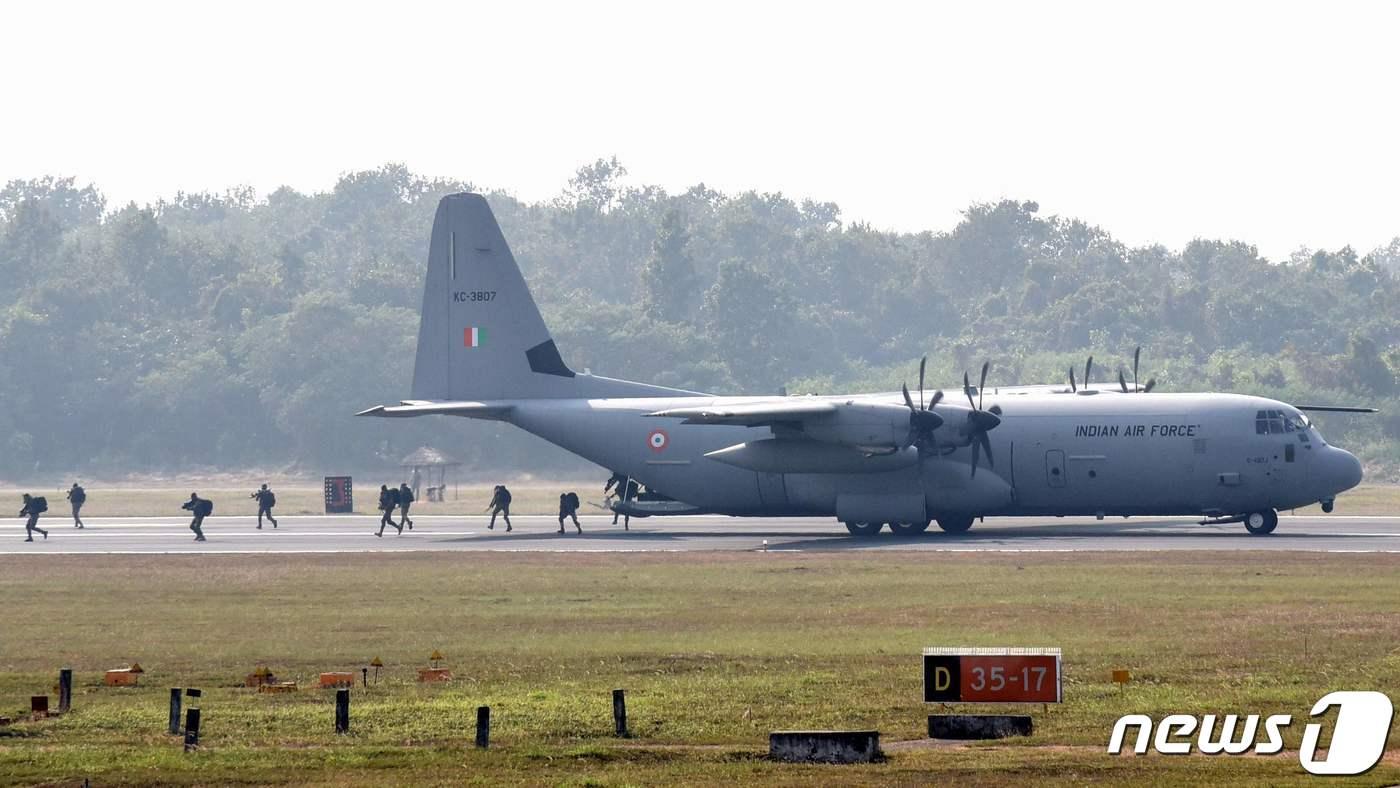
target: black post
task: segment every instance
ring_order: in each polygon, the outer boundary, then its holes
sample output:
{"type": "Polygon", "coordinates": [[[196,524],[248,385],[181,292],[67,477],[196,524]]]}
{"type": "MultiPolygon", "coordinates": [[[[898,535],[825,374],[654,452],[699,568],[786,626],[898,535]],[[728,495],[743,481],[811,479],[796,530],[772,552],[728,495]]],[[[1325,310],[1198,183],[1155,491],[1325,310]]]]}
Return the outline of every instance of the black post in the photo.
{"type": "Polygon", "coordinates": [[[368,688],[368,668],[364,667],[362,670],[362,682],[364,687],[368,688]]]}
{"type": "Polygon", "coordinates": [[[189,708],[186,713],[184,745],[184,752],[190,752],[194,750],[198,747],[199,732],[201,713],[199,708],[189,708]]]}
{"type": "Polygon", "coordinates": [[[335,730],[337,734],[344,734],[349,732],[350,726],[349,710],[350,706],[350,693],[349,689],[338,689],[336,695],[335,730]]]}
{"type": "Polygon", "coordinates": [[[619,737],[629,737],[627,726],[626,711],[624,690],[616,688],[613,692],[613,713],[615,724],[615,735],[619,737]]]}
{"type": "Polygon", "coordinates": [[[180,725],[181,707],[181,687],[170,688],[169,727],[169,733],[172,735],[179,735],[181,731],[180,725]]]}
{"type": "Polygon", "coordinates": [[[69,711],[71,705],[72,689],[72,669],[66,668],[60,669],[59,686],[59,699],[58,712],[65,713],[69,711]]]}
{"type": "Polygon", "coordinates": [[[477,716],[475,746],[483,749],[489,746],[490,706],[479,706],[477,710],[477,716]]]}

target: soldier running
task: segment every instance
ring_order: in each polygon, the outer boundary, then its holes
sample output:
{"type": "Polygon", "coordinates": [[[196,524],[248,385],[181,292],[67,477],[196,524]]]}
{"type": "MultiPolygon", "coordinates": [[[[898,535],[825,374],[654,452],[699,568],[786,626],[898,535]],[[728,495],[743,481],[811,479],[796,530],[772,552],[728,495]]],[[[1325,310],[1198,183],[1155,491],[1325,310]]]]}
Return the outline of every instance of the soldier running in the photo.
{"type": "Polygon", "coordinates": [[[32,534],[35,530],[42,534],[46,541],[48,532],[38,526],[38,521],[41,514],[47,510],[47,501],[43,496],[32,497],[29,493],[22,494],[23,507],[20,511],[18,516],[27,517],[26,526],[26,542],[33,542],[32,534]]]}
{"type": "Polygon", "coordinates": [[[382,537],[385,526],[394,526],[400,535],[403,530],[403,526],[393,521],[392,516],[397,504],[396,500],[397,489],[391,490],[385,485],[381,485],[381,491],[379,497],[379,509],[383,512],[377,537],[382,537]]]}
{"type": "Polygon", "coordinates": [[[192,512],[193,518],[189,527],[195,534],[195,541],[200,542],[207,541],[202,531],[202,524],[205,518],[212,513],[213,504],[212,500],[199,498],[196,492],[192,492],[189,500],[181,508],[192,512]]]}
{"type": "Polygon", "coordinates": [[[579,498],[575,492],[569,492],[560,495],[560,506],[558,518],[560,527],[558,533],[562,534],[565,533],[564,522],[566,518],[571,518],[576,528],[578,533],[582,533],[581,526],[577,518],[576,513],[580,505],[579,498]]]}
{"type": "Polygon", "coordinates": [[[409,513],[410,505],[415,501],[415,495],[407,483],[402,483],[397,491],[398,495],[398,503],[400,508],[401,514],[400,526],[407,525],[409,530],[413,530],[413,522],[409,517],[409,513]]]}
{"type": "MultiPolygon", "coordinates": [[[[604,485],[605,500],[610,491],[615,491],[615,495],[618,501],[625,503],[636,498],[638,490],[638,484],[620,472],[614,472],[604,485]]],[[[630,530],[630,515],[624,515],[624,530],[630,530]]],[[[620,514],[614,507],[614,516],[612,524],[616,525],[620,514]]]]}
{"type": "Polygon", "coordinates": [[[488,530],[493,530],[495,521],[498,514],[503,515],[507,533],[513,529],[509,517],[509,509],[512,497],[508,489],[503,485],[495,485],[493,492],[493,496],[487,508],[491,511],[491,521],[488,525],[488,530]]]}
{"type": "Polygon", "coordinates": [[[85,502],[86,498],[85,490],[76,481],[67,493],[67,498],[70,502],[75,528],[82,529],[85,527],[80,517],[80,510],[85,502]]]}
{"type": "Polygon", "coordinates": [[[258,501],[258,522],[257,529],[262,529],[264,514],[274,529],[279,525],[273,516],[272,510],[276,502],[275,494],[269,488],[265,482],[261,488],[250,496],[258,501]]]}

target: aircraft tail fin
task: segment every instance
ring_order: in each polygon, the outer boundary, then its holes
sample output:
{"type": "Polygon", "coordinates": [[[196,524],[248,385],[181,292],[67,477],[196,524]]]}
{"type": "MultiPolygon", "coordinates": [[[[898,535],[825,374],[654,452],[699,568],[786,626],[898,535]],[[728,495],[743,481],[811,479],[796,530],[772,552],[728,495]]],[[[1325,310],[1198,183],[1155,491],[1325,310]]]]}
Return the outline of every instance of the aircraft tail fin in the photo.
{"type": "Polygon", "coordinates": [[[478,194],[463,193],[446,196],[439,203],[432,231],[412,389],[412,400],[467,401],[537,398],[675,396],[689,392],[574,373],[562,359],[486,199],[478,194]]]}

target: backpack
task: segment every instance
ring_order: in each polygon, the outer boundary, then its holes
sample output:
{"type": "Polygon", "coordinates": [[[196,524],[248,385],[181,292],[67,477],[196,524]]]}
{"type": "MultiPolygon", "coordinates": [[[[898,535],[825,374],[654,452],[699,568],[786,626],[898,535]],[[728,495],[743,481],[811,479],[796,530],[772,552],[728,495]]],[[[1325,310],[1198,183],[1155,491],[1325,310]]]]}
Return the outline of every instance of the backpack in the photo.
{"type": "Polygon", "coordinates": [[[580,505],[580,501],[578,495],[574,492],[569,492],[566,496],[566,503],[571,511],[576,511],[580,505]]]}
{"type": "Polygon", "coordinates": [[[70,490],[69,495],[70,501],[75,504],[81,504],[85,502],[86,495],[84,489],[80,487],[75,487],[70,490]]]}
{"type": "Polygon", "coordinates": [[[507,506],[511,503],[512,499],[511,493],[504,487],[500,487],[500,495],[499,499],[502,504],[507,506]]]}
{"type": "Polygon", "coordinates": [[[264,506],[269,509],[275,506],[276,500],[276,495],[271,491],[269,490],[264,493],[264,506]]]}
{"type": "Polygon", "coordinates": [[[194,513],[199,516],[203,517],[211,515],[213,510],[213,504],[212,500],[206,499],[199,499],[194,508],[194,513]]]}
{"type": "Polygon", "coordinates": [[[400,488],[400,503],[412,503],[415,499],[411,488],[400,488]]]}
{"type": "Polygon", "coordinates": [[[42,496],[35,497],[32,497],[29,504],[29,510],[31,514],[37,514],[47,511],[48,507],[46,498],[42,496]]]}
{"type": "Polygon", "coordinates": [[[400,490],[397,488],[393,488],[389,490],[390,502],[392,506],[397,506],[400,502],[400,490]]]}

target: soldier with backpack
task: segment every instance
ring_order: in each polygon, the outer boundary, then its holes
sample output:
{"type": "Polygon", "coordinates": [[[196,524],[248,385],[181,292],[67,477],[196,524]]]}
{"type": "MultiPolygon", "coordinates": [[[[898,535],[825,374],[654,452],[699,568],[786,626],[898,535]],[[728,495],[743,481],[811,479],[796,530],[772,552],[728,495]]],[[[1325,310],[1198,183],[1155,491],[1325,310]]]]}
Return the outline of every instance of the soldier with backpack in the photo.
{"type": "Polygon", "coordinates": [[[261,530],[264,514],[270,522],[273,528],[277,528],[278,524],[272,514],[272,509],[277,501],[275,495],[265,482],[259,490],[249,496],[258,501],[258,522],[257,529],[261,530]]]}
{"type": "Polygon", "coordinates": [[[395,527],[400,535],[403,530],[403,526],[393,521],[392,516],[393,512],[397,506],[397,488],[390,490],[386,485],[382,485],[379,497],[379,508],[383,514],[381,518],[380,527],[376,535],[381,538],[386,525],[395,527]]]}
{"type": "Polygon", "coordinates": [[[565,533],[564,522],[566,518],[571,518],[576,528],[578,533],[582,532],[576,513],[580,505],[580,502],[577,494],[571,491],[560,495],[560,508],[558,518],[560,527],[558,533],[562,534],[565,533]]]}
{"type": "Polygon", "coordinates": [[[202,531],[202,524],[205,518],[212,514],[213,504],[212,500],[199,498],[196,492],[192,492],[190,499],[181,508],[192,512],[193,518],[189,527],[195,534],[195,541],[200,542],[207,541],[202,531]]]}
{"type": "Polygon", "coordinates": [[[80,510],[85,502],[86,498],[85,490],[76,481],[67,493],[67,498],[70,502],[75,527],[79,529],[83,529],[84,525],[80,517],[80,510]]]}
{"type": "Polygon", "coordinates": [[[47,499],[42,496],[33,496],[26,493],[21,496],[24,505],[18,515],[23,517],[27,516],[26,527],[26,542],[33,542],[32,534],[35,530],[41,533],[46,541],[48,534],[46,530],[39,528],[38,521],[41,514],[47,510],[47,499]]]}
{"type": "MultiPolygon", "coordinates": [[[[626,503],[636,498],[639,487],[638,483],[620,472],[616,472],[607,480],[604,490],[606,502],[610,491],[614,491],[617,503],[626,503]]],[[[624,530],[630,530],[630,515],[624,515],[624,530]]],[[[614,514],[612,524],[616,525],[620,514],[612,503],[614,514]]]]}
{"type": "Polygon", "coordinates": [[[488,530],[493,530],[495,521],[498,514],[503,515],[507,533],[513,529],[508,515],[512,497],[508,489],[503,485],[496,485],[493,491],[493,496],[487,508],[491,511],[492,516],[491,521],[488,525],[488,530]]]}
{"type": "Polygon", "coordinates": [[[401,513],[400,527],[406,524],[409,530],[413,530],[413,523],[409,516],[410,505],[415,501],[415,495],[407,483],[402,483],[398,489],[398,503],[401,513]]]}

